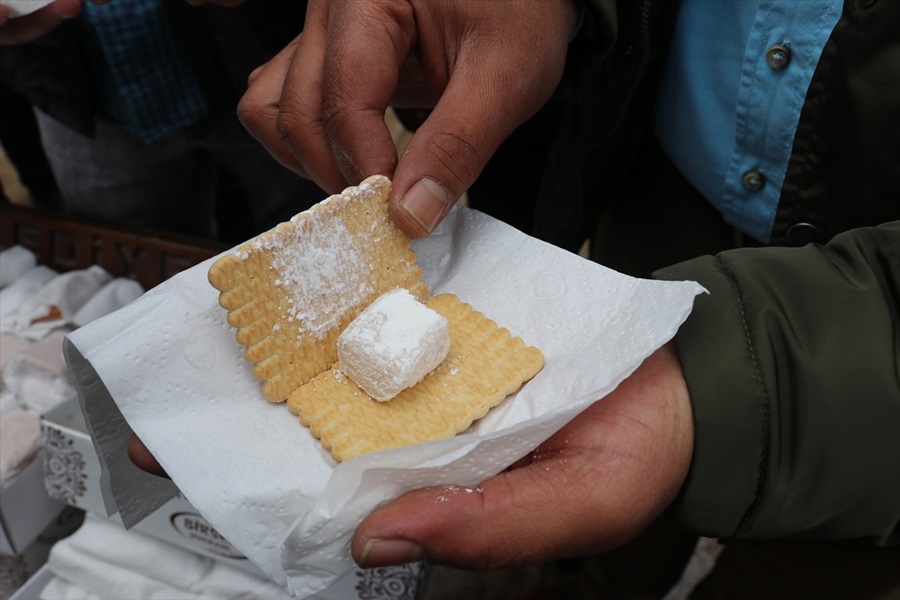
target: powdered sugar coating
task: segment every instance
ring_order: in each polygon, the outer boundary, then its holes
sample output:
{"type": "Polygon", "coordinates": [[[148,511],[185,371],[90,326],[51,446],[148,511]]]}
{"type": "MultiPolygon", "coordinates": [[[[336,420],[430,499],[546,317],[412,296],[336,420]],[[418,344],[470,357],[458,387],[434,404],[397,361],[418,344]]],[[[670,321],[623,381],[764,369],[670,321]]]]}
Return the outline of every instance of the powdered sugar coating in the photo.
{"type": "MultiPolygon", "coordinates": [[[[339,219],[321,219],[303,218],[308,211],[291,218],[294,227],[278,231],[278,235],[261,236],[252,243],[255,251],[272,251],[272,267],[279,273],[274,285],[284,288],[288,296],[284,317],[287,322],[299,321],[303,330],[319,340],[330,330],[338,326],[342,318],[347,312],[364,303],[375,292],[371,274],[374,267],[367,262],[364,252],[366,247],[378,242],[377,238],[351,233],[339,219]]],[[[320,203],[317,210],[335,212],[357,196],[374,193],[371,187],[364,183],[357,188],[330,197],[320,203]]],[[[247,252],[241,252],[238,257],[246,260],[247,252]]]]}
{"type": "Polygon", "coordinates": [[[420,302],[405,289],[397,288],[379,297],[351,322],[338,339],[337,347],[339,370],[350,378],[371,397],[380,401],[389,400],[405,389],[414,385],[440,364],[447,355],[450,345],[448,320],[420,302]]]}
{"type": "Polygon", "coordinates": [[[285,245],[273,258],[272,265],[281,275],[275,283],[288,291],[291,301],[287,311],[287,320],[300,320],[311,334],[319,339],[328,330],[338,325],[343,315],[352,308],[364,302],[374,292],[372,283],[358,274],[371,272],[358,244],[348,243],[352,235],[339,220],[320,221],[309,220],[295,230],[298,243],[285,245]]]}

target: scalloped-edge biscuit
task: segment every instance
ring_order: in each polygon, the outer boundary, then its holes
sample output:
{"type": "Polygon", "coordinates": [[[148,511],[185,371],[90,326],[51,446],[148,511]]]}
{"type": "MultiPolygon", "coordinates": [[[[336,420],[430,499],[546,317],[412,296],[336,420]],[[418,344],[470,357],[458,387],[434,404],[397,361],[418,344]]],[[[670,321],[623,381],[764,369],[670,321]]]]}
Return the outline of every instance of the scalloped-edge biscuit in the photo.
{"type": "Polygon", "coordinates": [[[387,211],[391,181],[383,176],[372,176],[358,185],[330,197],[223,256],[213,263],[208,274],[209,282],[220,291],[219,303],[228,313],[227,322],[237,329],[236,340],[246,348],[245,356],[254,366],[254,375],[263,382],[263,393],[268,400],[281,403],[293,391],[328,369],[337,359],[336,344],[339,334],[367,305],[387,291],[401,286],[423,301],[430,297],[408,237],[395,227],[387,211]]]}
{"type": "Polygon", "coordinates": [[[537,348],[531,347],[450,293],[433,296],[426,304],[449,321],[451,345],[449,353],[442,363],[423,379],[386,403],[374,400],[334,366],[290,394],[287,406],[339,462],[372,452],[411,445],[427,441],[451,437],[465,430],[537,374],[543,366],[543,355],[537,348]]]}

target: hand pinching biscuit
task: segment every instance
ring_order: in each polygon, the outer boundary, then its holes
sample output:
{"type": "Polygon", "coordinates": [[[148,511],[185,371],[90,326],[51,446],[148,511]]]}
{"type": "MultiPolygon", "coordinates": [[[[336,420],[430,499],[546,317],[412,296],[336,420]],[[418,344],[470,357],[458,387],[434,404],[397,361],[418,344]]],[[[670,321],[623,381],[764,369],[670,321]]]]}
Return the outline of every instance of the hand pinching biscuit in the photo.
{"type": "Polygon", "coordinates": [[[220,291],[219,304],[228,311],[228,322],[237,329],[237,341],[246,347],[245,356],[254,366],[254,375],[263,382],[263,394],[271,401],[284,401],[290,393],[330,367],[337,359],[336,342],[341,331],[374,299],[394,288],[404,288],[423,301],[429,296],[408,237],[398,230],[388,215],[389,180],[382,176],[373,176],[339,194],[332,196],[217,260],[209,269],[209,282],[220,291]]]}

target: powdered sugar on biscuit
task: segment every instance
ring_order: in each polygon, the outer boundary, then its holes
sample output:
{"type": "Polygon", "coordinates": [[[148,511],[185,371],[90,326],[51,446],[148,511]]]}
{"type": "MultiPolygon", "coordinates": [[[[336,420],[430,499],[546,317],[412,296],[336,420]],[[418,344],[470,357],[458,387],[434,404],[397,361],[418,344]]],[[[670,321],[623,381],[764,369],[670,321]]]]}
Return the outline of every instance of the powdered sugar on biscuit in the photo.
{"type": "Polygon", "coordinates": [[[403,288],[397,288],[379,297],[348,325],[338,339],[337,350],[340,369],[373,398],[380,401],[389,400],[405,389],[414,385],[444,360],[450,348],[449,326],[446,318],[423,304],[403,288]]]}
{"type": "Polygon", "coordinates": [[[280,250],[273,256],[272,267],[279,272],[278,284],[289,293],[288,320],[299,320],[305,329],[317,338],[321,338],[329,329],[338,326],[343,315],[366,301],[373,292],[371,281],[359,275],[371,272],[361,251],[362,243],[352,241],[353,236],[338,219],[321,220],[307,219],[292,232],[293,239],[284,240],[280,250]]]}
{"type": "MultiPolygon", "coordinates": [[[[272,253],[272,266],[279,275],[273,284],[284,289],[288,295],[285,318],[288,322],[299,321],[302,329],[317,339],[322,339],[328,331],[339,325],[343,316],[367,301],[375,291],[371,279],[374,268],[365,257],[365,248],[378,240],[359,234],[353,235],[338,218],[319,218],[329,213],[336,214],[346,204],[377,192],[371,185],[365,183],[342,193],[329,197],[311,210],[299,214],[291,219],[293,226],[259,238],[252,243],[254,251],[267,251],[272,253]]],[[[246,258],[246,253],[241,253],[240,258],[246,258]]]]}

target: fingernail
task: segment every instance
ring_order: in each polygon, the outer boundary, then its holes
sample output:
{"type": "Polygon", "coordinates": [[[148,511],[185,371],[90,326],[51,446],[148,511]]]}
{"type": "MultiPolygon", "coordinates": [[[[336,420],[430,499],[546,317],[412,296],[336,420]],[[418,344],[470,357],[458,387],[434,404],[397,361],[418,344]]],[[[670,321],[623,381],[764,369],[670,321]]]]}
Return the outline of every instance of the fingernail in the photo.
{"type": "Polygon", "coordinates": [[[374,567],[403,564],[422,560],[426,557],[423,548],[414,542],[398,539],[381,539],[375,538],[368,541],[365,546],[360,561],[360,566],[369,567],[374,567]]]}
{"type": "Polygon", "coordinates": [[[399,205],[427,231],[432,232],[436,226],[450,201],[446,191],[437,181],[429,178],[423,178],[413,185],[400,200],[399,205]]]}

